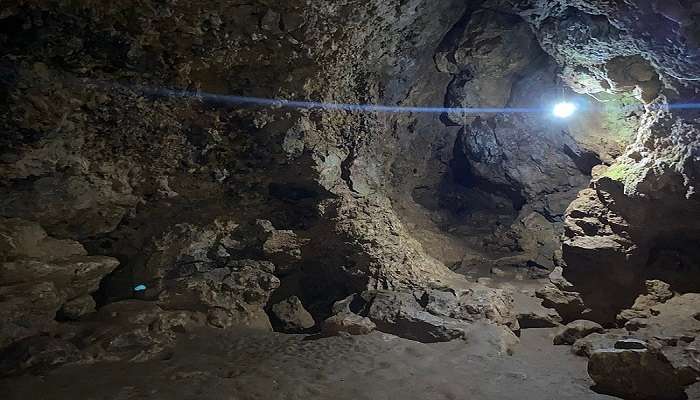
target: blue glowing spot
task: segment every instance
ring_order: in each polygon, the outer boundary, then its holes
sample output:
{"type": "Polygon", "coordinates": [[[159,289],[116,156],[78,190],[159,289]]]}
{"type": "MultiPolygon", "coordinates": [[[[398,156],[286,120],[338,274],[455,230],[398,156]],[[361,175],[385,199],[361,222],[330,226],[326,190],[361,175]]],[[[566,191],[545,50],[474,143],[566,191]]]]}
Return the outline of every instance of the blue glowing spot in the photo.
{"type": "Polygon", "coordinates": [[[143,291],[144,291],[148,288],[145,285],[141,284],[134,286],[134,291],[138,292],[143,291]]]}

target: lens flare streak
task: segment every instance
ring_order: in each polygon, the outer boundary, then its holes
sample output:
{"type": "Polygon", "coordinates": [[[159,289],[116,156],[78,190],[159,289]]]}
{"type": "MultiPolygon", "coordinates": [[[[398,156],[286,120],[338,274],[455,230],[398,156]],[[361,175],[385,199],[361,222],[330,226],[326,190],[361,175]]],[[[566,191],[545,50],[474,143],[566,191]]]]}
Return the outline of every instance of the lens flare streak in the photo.
{"type": "Polygon", "coordinates": [[[203,92],[183,91],[178,91],[166,89],[148,89],[140,88],[141,92],[151,95],[166,97],[201,98],[205,100],[222,104],[239,105],[254,105],[281,108],[312,109],[335,110],[353,112],[398,113],[424,113],[439,114],[444,113],[467,114],[523,113],[533,113],[542,112],[542,108],[503,108],[491,107],[469,108],[423,107],[414,107],[364,104],[331,103],[327,102],[305,101],[290,100],[215,94],[203,92]]]}
{"type": "MultiPolygon", "coordinates": [[[[161,97],[173,97],[202,99],[211,102],[226,105],[259,106],[278,108],[334,110],[352,112],[385,113],[414,113],[441,114],[445,113],[454,114],[510,114],[543,113],[552,113],[557,116],[557,105],[560,109],[562,104],[567,104],[567,118],[578,108],[570,102],[556,104],[554,112],[550,107],[450,107],[428,106],[399,106],[368,104],[357,104],[291,100],[216,94],[197,91],[175,90],[160,88],[128,87],[131,89],[138,91],[145,95],[161,97]]],[[[650,110],[700,110],[700,103],[673,103],[661,105],[647,105],[650,110]]],[[[644,106],[640,104],[639,106],[625,107],[625,111],[644,110],[644,106]]],[[[584,109],[591,109],[589,105],[584,109]]]]}

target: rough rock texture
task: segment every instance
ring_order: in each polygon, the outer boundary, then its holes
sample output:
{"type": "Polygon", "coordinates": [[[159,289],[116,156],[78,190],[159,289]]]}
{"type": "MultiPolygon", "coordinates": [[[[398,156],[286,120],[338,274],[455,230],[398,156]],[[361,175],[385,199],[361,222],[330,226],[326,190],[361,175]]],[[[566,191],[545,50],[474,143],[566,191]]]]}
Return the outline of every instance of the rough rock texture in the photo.
{"type": "Polygon", "coordinates": [[[577,319],[587,314],[587,309],[579,293],[570,291],[562,290],[553,284],[545,284],[542,288],[536,291],[536,296],[542,300],[542,306],[554,309],[562,318],[566,323],[577,319]]]}
{"type": "Polygon", "coordinates": [[[48,235],[40,225],[25,220],[14,218],[0,218],[0,321],[0,349],[13,341],[41,333],[49,332],[53,327],[58,312],[70,317],[78,318],[95,310],[95,303],[89,295],[97,290],[101,279],[117,267],[118,261],[112,257],[89,256],[81,244],[72,240],[60,240],[48,235]]]}
{"type": "Polygon", "coordinates": [[[304,307],[298,297],[293,296],[281,302],[273,305],[272,308],[272,313],[282,325],[282,330],[289,332],[301,332],[313,327],[315,323],[314,319],[304,307]]]}
{"type": "MultiPolygon", "coordinates": [[[[473,328],[470,323],[481,319],[494,320],[517,329],[517,323],[510,314],[508,296],[492,298],[491,290],[485,287],[475,287],[458,295],[451,291],[430,290],[425,292],[406,293],[382,291],[370,291],[362,294],[363,300],[367,303],[366,308],[367,317],[374,322],[379,330],[424,342],[436,342],[465,337],[473,328]]],[[[506,330],[504,338],[505,343],[514,335],[506,330]]]]}
{"type": "MultiPolygon", "coordinates": [[[[694,320],[688,320],[700,283],[700,204],[697,194],[700,146],[698,110],[678,107],[697,98],[700,69],[698,7],[691,1],[449,0],[228,1],[224,2],[24,0],[0,3],[0,298],[0,348],[11,352],[14,364],[2,367],[12,374],[75,361],[148,360],[167,352],[179,332],[198,327],[271,329],[272,306],[293,297],[305,308],[304,320],[323,321],[325,333],[365,333],[375,328],[419,341],[484,340],[507,352],[518,329],[517,317],[531,325],[556,323],[555,315],[514,312],[509,293],[486,286],[480,272],[520,269],[516,276],[552,279],[536,292],[545,307],[555,308],[564,323],[584,317],[610,327],[621,322],[641,340],[662,342],[658,349],[675,373],[693,375],[694,320]],[[322,106],[326,103],[490,107],[499,112],[391,113],[357,107],[322,106]],[[565,97],[578,103],[581,115],[569,121],[556,120],[543,110],[565,97]],[[315,101],[306,106],[274,99],[315,101]],[[352,298],[339,312],[334,303],[352,298]]],[[[644,350],[619,349],[624,362],[642,362],[644,350]]]]}
{"type": "Polygon", "coordinates": [[[323,322],[322,329],[322,333],[329,335],[337,335],[343,332],[353,335],[361,335],[368,334],[374,330],[376,326],[369,318],[360,316],[353,313],[339,313],[328,318],[323,322]]]}
{"type": "Polygon", "coordinates": [[[561,328],[552,341],[556,345],[573,345],[577,340],[585,337],[593,333],[599,333],[603,332],[603,327],[593,321],[581,320],[577,320],[569,323],[565,326],[561,328]]]}
{"type": "Polygon", "coordinates": [[[646,293],[639,296],[635,301],[631,308],[621,311],[617,318],[617,322],[624,325],[627,321],[637,318],[647,318],[652,316],[652,308],[657,305],[663,303],[672,298],[674,294],[670,289],[670,285],[664,282],[657,280],[645,281],[646,293]]]}
{"type": "MultiPolygon", "coordinates": [[[[629,320],[623,329],[616,329],[601,333],[593,333],[575,342],[573,349],[575,353],[590,357],[589,366],[589,373],[603,393],[619,395],[625,398],[659,398],[678,399],[683,398],[684,388],[700,379],[699,351],[697,341],[700,334],[700,321],[697,317],[697,310],[700,305],[700,294],[692,293],[677,296],[649,308],[645,316],[629,320]]],[[[650,288],[664,289],[664,285],[650,281],[650,288]]],[[[642,295],[641,299],[648,299],[648,295],[642,295]]]]}
{"type": "Polygon", "coordinates": [[[353,294],[344,299],[335,302],[332,309],[332,315],[323,322],[322,329],[322,333],[329,335],[337,335],[344,332],[354,335],[360,335],[367,334],[373,331],[376,327],[375,323],[368,318],[358,314],[366,313],[366,302],[359,294],[353,294]]]}
{"type": "Polygon", "coordinates": [[[514,301],[514,307],[513,311],[517,317],[518,324],[521,329],[536,328],[545,328],[556,327],[560,325],[562,318],[556,311],[550,308],[546,308],[542,305],[543,300],[517,291],[512,294],[514,301]]]}
{"type": "MultiPolygon", "coordinates": [[[[516,329],[509,297],[497,290],[469,283],[426,252],[391,199],[406,171],[399,157],[416,136],[416,124],[424,124],[437,135],[451,131],[434,115],[364,113],[336,110],[257,107],[234,101],[229,95],[355,103],[420,104],[443,100],[452,73],[437,71],[434,57],[447,33],[469,14],[463,1],[385,1],[320,3],[303,0],[274,5],[264,1],[222,3],[122,2],[98,3],[28,1],[1,5],[0,114],[0,215],[40,226],[52,237],[83,249],[79,257],[91,257],[89,283],[68,293],[46,274],[22,287],[2,283],[3,297],[13,306],[3,308],[18,318],[28,302],[33,301],[36,328],[7,334],[0,346],[49,329],[57,312],[62,320],[84,319],[92,304],[85,295],[95,290],[96,305],[103,310],[143,299],[156,315],[151,324],[165,318],[190,319],[219,328],[242,326],[270,329],[269,306],[296,295],[317,322],[328,318],[334,301],[369,290],[400,296],[437,287],[455,290],[459,311],[434,311],[436,328],[452,322],[463,328],[480,320],[516,329]]],[[[131,349],[127,332],[146,347],[143,358],[151,357],[170,343],[170,327],[152,336],[127,316],[101,321],[118,339],[110,340],[109,351],[91,357],[119,357],[116,341],[131,349]]],[[[93,335],[69,323],[84,354],[92,348],[93,335]]],[[[383,315],[406,312],[398,301],[385,304],[383,315]]],[[[142,315],[127,306],[119,314],[142,315]]],[[[409,156],[424,157],[423,148],[409,156]]],[[[423,312],[420,303],[410,305],[423,312]]]]}
{"type": "Polygon", "coordinates": [[[659,354],[646,350],[630,350],[606,349],[593,352],[588,365],[588,372],[597,384],[597,388],[602,392],[635,399],[646,400],[654,399],[665,400],[676,400],[684,397],[683,386],[693,382],[685,381],[678,377],[668,361],[659,354]]]}
{"type": "Polygon", "coordinates": [[[669,103],[684,103],[696,98],[699,72],[697,38],[696,7],[690,2],[672,2],[648,0],[636,2],[596,2],[563,1],[555,5],[546,1],[519,2],[513,5],[532,26],[542,48],[563,66],[563,78],[574,90],[595,96],[625,93],[635,94],[645,105],[645,112],[628,148],[608,169],[593,180],[591,187],[582,191],[566,212],[563,258],[566,263],[565,276],[577,287],[596,320],[612,324],[620,310],[629,307],[644,287],[643,282],[649,279],[661,279],[679,292],[697,291],[697,250],[686,238],[697,237],[700,206],[696,192],[698,164],[698,116],[696,111],[663,107],[669,103]],[[597,276],[606,276],[606,280],[590,279],[597,276]]]}

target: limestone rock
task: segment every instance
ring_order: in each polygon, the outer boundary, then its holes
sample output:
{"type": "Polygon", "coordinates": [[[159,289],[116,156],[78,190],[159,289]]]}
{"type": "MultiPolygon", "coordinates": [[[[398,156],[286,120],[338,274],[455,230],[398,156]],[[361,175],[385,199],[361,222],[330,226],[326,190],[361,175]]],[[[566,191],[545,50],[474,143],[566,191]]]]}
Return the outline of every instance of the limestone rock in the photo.
{"type": "Polygon", "coordinates": [[[33,336],[35,337],[26,338],[16,342],[1,352],[0,353],[0,376],[7,375],[13,375],[25,372],[30,372],[36,374],[40,374],[45,372],[50,369],[66,363],[77,361],[80,359],[78,348],[69,341],[53,338],[49,336],[33,336]]]}
{"type": "MultiPolygon", "coordinates": [[[[448,90],[448,98],[452,107],[497,107],[505,105],[509,97],[512,84],[516,75],[528,65],[538,50],[535,39],[525,24],[511,20],[504,14],[483,10],[474,14],[458,40],[459,44],[454,52],[437,53],[437,64],[439,69],[456,74],[462,72],[461,78],[452,82],[448,90]],[[486,47],[476,47],[472,44],[490,40],[496,44],[486,47]],[[493,78],[488,81],[487,76],[493,78]]],[[[450,116],[452,120],[459,123],[462,117],[458,115],[450,116]]]]}
{"type": "Polygon", "coordinates": [[[646,318],[651,316],[651,309],[656,305],[664,302],[672,298],[674,294],[670,289],[670,285],[658,280],[645,281],[646,290],[646,294],[640,295],[635,301],[631,308],[622,311],[618,314],[617,319],[619,323],[623,324],[636,318],[646,318]]]}
{"type": "Polygon", "coordinates": [[[623,330],[611,330],[604,333],[592,333],[582,338],[576,340],[573,345],[572,350],[574,353],[581,356],[590,357],[592,353],[598,350],[609,349],[614,349],[617,342],[628,338],[632,338],[633,337],[623,330]]]}
{"type": "Polygon", "coordinates": [[[292,296],[281,302],[277,303],[272,306],[272,312],[277,319],[281,324],[281,329],[286,332],[302,332],[315,326],[315,321],[311,315],[303,306],[299,298],[295,296],[292,296]]]}
{"type": "Polygon", "coordinates": [[[570,290],[574,286],[564,278],[563,273],[563,267],[557,267],[550,273],[549,278],[550,282],[555,285],[558,289],[563,290],[570,290]]]}
{"type": "Polygon", "coordinates": [[[453,318],[436,316],[425,310],[412,293],[402,293],[383,291],[376,291],[362,295],[370,305],[366,315],[377,325],[377,329],[403,337],[427,343],[434,342],[447,341],[463,337],[468,324],[453,318]]]}
{"type": "Polygon", "coordinates": [[[79,357],[82,362],[95,362],[107,360],[121,360],[146,361],[157,357],[165,351],[172,348],[176,342],[178,333],[185,333],[192,329],[207,325],[206,315],[198,312],[164,310],[153,302],[134,300],[127,300],[120,302],[112,303],[102,308],[95,314],[88,319],[75,326],[75,332],[70,333],[74,340],[80,344],[80,350],[79,357]]]}
{"type": "MultiPolygon", "coordinates": [[[[497,313],[493,308],[495,303],[480,296],[494,296],[485,288],[476,287],[458,296],[448,291],[430,290],[411,293],[384,291],[367,291],[361,295],[367,304],[366,316],[376,325],[378,330],[399,336],[427,343],[453,340],[459,338],[464,338],[472,332],[476,321],[489,322],[495,322],[504,325],[510,322],[512,329],[517,330],[517,321],[509,321],[510,316],[497,313]]],[[[506,343],[510,341],[511,333],[507,333],[502,337],[506,343]]]]}
{"type": "Polygon", "coordinates": [[[336,335],[342,332],[346,332],[352,335],[363,335],[371,332],[377,327],[369,318],[348,312],[344,312],[331,316],[325,320],[322,325],[322,333],[329,335],[336,335]]]}
{"type": "Polygon", "coordinates": [[[514,303],[514,313],[516,314],[519,325],[521,329],[538,328],[545,328],[556,327],[560,325],[562,319],[556,311],[542,306],[542,300],[519,292],[513,293],[514,303]]]}
{"type": "Polygon", "coordinates": [[[164,289],[158,296],[158,304],[172,310],[197,311],[203,308],[208,312],[210,324],[223,329],[237,324],[262,329],[271,329],[269,320],[263,309],[271,294],[280,284],[279,279],[273,275],[274,265],[268,262],[253,260],[234,260],[220,267],[212,269],[204,269],[200,272],[189,276],[171,279],[164,281],[164,289]]]}
{"type": "Polygon", "coordinates": [[[0,287],[0,317],[4,323],[0,327],[0,348],[3,348],[14,341],[43,332],[48,332],[54,323],[54,317],[64,300],[53,283],[49,282],[34,283],[0,287]]]}
{"type": "Polygon", "coordinates": [[[86,295],[71,300],[64,304],[59,312],[64,317],[71,320],[76,320],[95,311],[96,304],[92,296],[86,295]]]}
{"type": "Polygon", "coordinates": [[[551,284],[547,284],[543,288],[536,290],[536,297],[543,299],[542,306],[555,309],[564,321],[571,321],[580,318],[586,310],[586,308],[579,294],[575,292],[563,291],[551,284]]]}
{"type": "MultiPolygon", "coordinates": [[[[97,290],[101,279],[117,267],[118,261],[112,257],[89,256],[81,244],[71,240],[61,240],[48,236],[40,225],[25,220],[0,218],[0,246],[4,251],[0,259],[0,313],[5,324],[0,327],[0,349],[13,341],[44,332],[53,326],[56,313],[63,307],[72,307],[69,303],[90,297],[89,294],[97,290]]],[[[95,309],[93,304],[87,308],[95,309]]]]}
{"type": "Polygon", "coordinates": [[[606,349],[593,352],[589,360],[588,371],[591,377],[596,383],[596,388],[601,392],[623,397],[644,400],[660,400],[664,399],[675,400],[683,397],[685,386],[695,382],[694,380],[690,382],[679,376],[665,357],[659,353],[648,350],[631,350],[606,349]]]}
{"type": "Polygon", "coordinates": [[[40,222],[52,235],[80,239],[114,230],[126,213],[128,208],[136,205],[138,199],[129,193],[115,191],[113,186],[95,177],[77,176],[58,174],[37,179],[29,189],[13,191],[5,194],[0,202],[0,208],[5,210],[4,215],[40,222]]]}
{"type": "Polygon", "coordinates": [[[571,345],[579,339],[583,338],[592,333],[603,333],[603,327],[593,321],[583,320],[577,320],[569,323],[560,329],[553,341],[555,345],[571,345]]]}
{"type": "Polygon", "coordinates": [[[329,335],[336,335],[341,332],[345,332],[354,335],[362,335],[367,334],[374,330],[376,326],[370,319],[359,314],[366,314],[366,308],[368,304],[359,294],[353,294],[343,299],[335,302],[332,308],[332,315],[324,321],[321,328],[323,333],[329,335]]]}

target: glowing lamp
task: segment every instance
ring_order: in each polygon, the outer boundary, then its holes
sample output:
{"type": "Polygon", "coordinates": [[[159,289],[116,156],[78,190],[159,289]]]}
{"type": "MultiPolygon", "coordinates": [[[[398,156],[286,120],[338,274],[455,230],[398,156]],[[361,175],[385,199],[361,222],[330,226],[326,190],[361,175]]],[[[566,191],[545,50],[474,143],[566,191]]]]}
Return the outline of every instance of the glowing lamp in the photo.
{"type": "Polygon", "coordinates": [[[560,102],[555,104],[552,110],[552,115],[558,118],[562,118],[563,119],[568,118],[574,114],[577,108],[575,104],[571,102],[560,102]]]}

